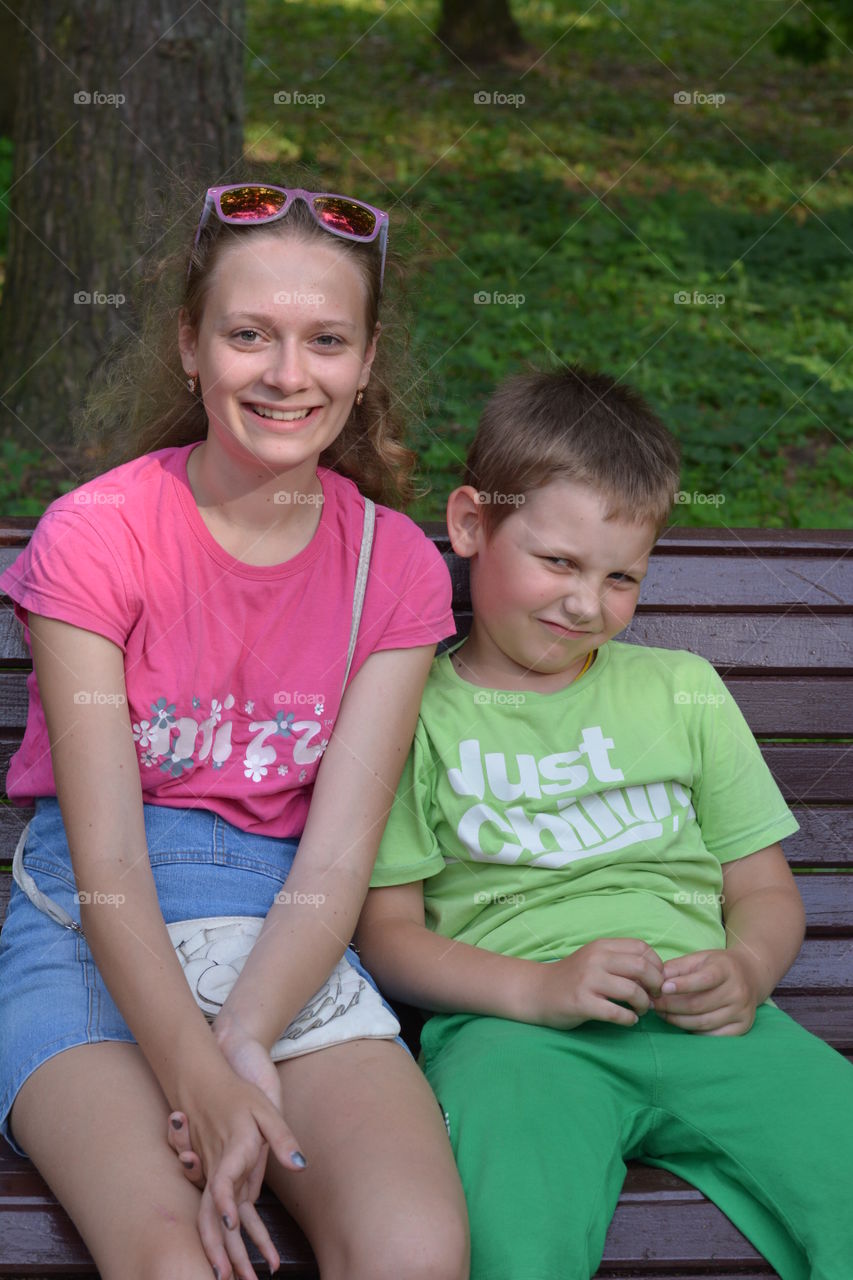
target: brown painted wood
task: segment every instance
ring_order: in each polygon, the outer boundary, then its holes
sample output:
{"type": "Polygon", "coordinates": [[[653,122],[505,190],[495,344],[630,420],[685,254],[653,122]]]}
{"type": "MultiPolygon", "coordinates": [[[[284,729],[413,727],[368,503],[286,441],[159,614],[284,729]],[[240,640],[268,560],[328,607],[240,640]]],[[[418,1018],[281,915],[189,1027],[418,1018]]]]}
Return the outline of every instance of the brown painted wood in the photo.
{"type": "MultiPolygon", "coordinates": [[[[756,736],[829,738],[834,736],[853,738],[853,675],[833,678],[816,671],[814,675],[801,678],[767,677],[731,677],[724,682],[756,736]]],[[[17,670],[9,672],[0,671],[0,729],[22,729],[26,722],[27,708],[27,671],[17,670]]]]}
{"type": "MultiPolygon", "coordinates": [[[[809,676],[819,670],[822,675],[845,675],[853,671],[853,615],[835,616],[830,627],[827,618],[814,612],[799,614],[700,613],[696,611],[689,614],[638,611],[629,628],[620,636],[620,641],[667,649],[682,649],[704,656],[724,675],[789,673],[794,676],[809,676]]],[[[470,629],[470,613],[461,609],[457,614],[458,639],[470,629]]]]}
{"type": "MultiPolygon", "coordinates": [[[[755,733],[765,739],[761,748],[802,825],[784,844],[807,908],[810,935],[775,998],[781,1008],[846,1055],[853,1055],[853,704],[853,534],[843,531],[674,530],[665,535],[654,554],[629,641],[700,652],[717,666],[755,733]],[[819,867],[829,874],[800,874],[819,867]],[[781,737],[814,741],[780,743],[781,737]]],[[[702,1275],[757,1280],[775,1275],[723,1216],[696,1191],[666,1173],[633,1166],[610,1230],[599,1279],[687,1280],[702,1275]]],[[[0,1275],[95,1276],[81,1241],[29,1163],[4,1160],[0,1143],[0,1275]]],[[[0,777],[19,740],[26,714],[25,669],[29,661],[9,609],[0,609],[0,777]]],[[[305,1240],[276,1203],[265,1195],[260,1209],[286,1262],[283,1274],[309,1277],[317,1274],[305,1240]]],[[[35,522],[26,518],[0,522],[0,568],[18,554],[35,522]]],[[[0,807],[0,859],[9,860],[27,812],[0,807]]],[[[451,565],[462,614],[468,606],[467,565],[453,558],[451,565]]],[[[5,911],[9,871],[0,872],[0,912],[5,911]]]]}
{"type": "MultiPolygon", "coordinates": [[[[695,554],[661,555],[656,552],[652,555],[640,597],[640,609],[662,608],[669,612],[697,608],[746,609],[758,613],[792,607],[843,610],[853,596],[853,557],[797,556],[783,559],[771,556],[749,558],[724,555],[699,557],[695,554]]],[[[454,605],[465,608],[469,603],[467,562],[446,556],[454,585],[454,605]]]]}
{"type": "MultiPolygon", "coordinates": [[[[639,1259],[658,1265],[706,1262],[706,1242],[712,1233],[715,1259],[728,1263],[760,1262],[758,1255],[722,1214],[695,1189],[668,1172],[632,1163],[606,1242],[603,1267],[639,1259]]],[[[66,1275],[91,1274],[91,1260],[80,1237],[31,1163],[16,1156],[4,1142],[0,1146],[0,1275],[9,1275],[11,1269],[66,1275]]],[[[308,1244],[298,1227],[266,1189],[257,1206],[282,1257],[282,1275],[316,1277],[316,1270],[308,1244]]],[[[259,1256],[249,1249],[255,1263],[259,1256]]]]}

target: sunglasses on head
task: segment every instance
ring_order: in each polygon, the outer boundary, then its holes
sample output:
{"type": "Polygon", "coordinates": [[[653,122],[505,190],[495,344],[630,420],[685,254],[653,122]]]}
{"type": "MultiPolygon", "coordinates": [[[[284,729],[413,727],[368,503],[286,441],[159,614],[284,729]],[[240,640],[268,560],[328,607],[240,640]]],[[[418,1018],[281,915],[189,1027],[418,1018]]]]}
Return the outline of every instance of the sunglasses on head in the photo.
{"type": "Polygon", "coordinates": [[[193,245],[194,250],[213,212],[224,224],[239,225],[271,223],[284,217],[297,197],[303,201],[317,224],[332,234],[341,238],[366,243],[379,239],[381,252],[380,289],[383,283],[389,219],[387,212],[345,196],[329,193],[313,193],[302,189],[286,188],[262,184],[235,184],[208,188],[193,245]]]}

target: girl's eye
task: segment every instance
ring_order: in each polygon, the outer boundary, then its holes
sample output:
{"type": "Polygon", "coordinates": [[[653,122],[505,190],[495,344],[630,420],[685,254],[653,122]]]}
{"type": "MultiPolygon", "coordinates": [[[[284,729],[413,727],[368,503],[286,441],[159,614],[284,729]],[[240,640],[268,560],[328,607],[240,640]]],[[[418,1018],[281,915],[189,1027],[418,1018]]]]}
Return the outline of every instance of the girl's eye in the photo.
{"type": "Polygon", "coordinates": [[[547,556],[543,558],[547,561],[546,562],[555,566],[563,568],[567,568],[572,567],[574,562],[565,557],[547,556]]]}
{"type": "Polygon", "coordinates": [[[325,333],[317,336],[314,341],[320,346],[325,348],[330,349],[341,344],[342,339],[332,334],[325,333]]]}
{"type": "Polygon", "coordinates": [[[619,572],[621,573],[614,573],[609,575],[610,579],[620,585],[626,585],[631,586],[636,585],[636,580],[629,574],[619,572]]]}

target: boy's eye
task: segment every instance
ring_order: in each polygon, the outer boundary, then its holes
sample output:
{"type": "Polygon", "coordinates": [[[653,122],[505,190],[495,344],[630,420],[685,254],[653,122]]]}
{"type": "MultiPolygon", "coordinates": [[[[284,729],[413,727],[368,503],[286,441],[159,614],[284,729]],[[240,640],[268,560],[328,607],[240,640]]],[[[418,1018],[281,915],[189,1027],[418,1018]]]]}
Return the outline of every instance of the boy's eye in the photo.
{"type": "Polygon", "coordinates": [[[251,344],[259,337],[257,331],[250,329],[245,329],[235,332],[234,337],[239,340],[251,344]]]}
{"type": "Polygon", "coordinates": [[[566,557],[546,556],[542,558],[548,563],[558,567],[567,568],[574,566],[574,562],[566,557]]]}
{"type": "Polygon", "coordinates": [[[619,572],[608,575],[610,579],[620,585],[637,585],[637,580],[628,573],[619,572]]]}
{"type": "Polygon", "coordinates": [[[329,349],[341,344],[342,340],[338,336],[327,333],[317,335],[314,341],[320,346],[329,349]]]}

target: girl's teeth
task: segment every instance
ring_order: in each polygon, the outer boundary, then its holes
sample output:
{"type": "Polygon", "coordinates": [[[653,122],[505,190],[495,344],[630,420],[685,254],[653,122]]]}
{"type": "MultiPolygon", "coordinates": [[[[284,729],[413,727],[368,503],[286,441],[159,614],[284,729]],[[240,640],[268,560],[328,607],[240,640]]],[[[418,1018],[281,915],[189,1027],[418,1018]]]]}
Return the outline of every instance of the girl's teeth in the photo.
{"type": "Polygon", "coordinates": [[[295,411],[279,411],[260,406],[254,406],[254,411],[260,416],[270,418],[274,420],[287,422],[304,419],[311,413],[310,409],[295,411]]]}

